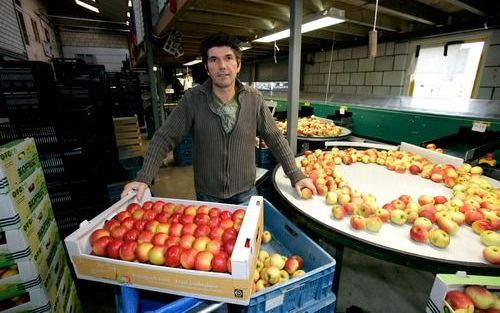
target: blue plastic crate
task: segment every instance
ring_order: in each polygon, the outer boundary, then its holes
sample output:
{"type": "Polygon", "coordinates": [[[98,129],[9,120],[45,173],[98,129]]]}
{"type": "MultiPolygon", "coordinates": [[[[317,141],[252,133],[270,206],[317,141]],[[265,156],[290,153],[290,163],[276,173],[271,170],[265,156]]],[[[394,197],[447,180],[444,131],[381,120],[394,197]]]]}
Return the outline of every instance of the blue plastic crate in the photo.
{"type": "Polygon", "coordinates": [[[271,252],[275,251],[285,255],[300,255],[304,260],[304,269],[307,273],[298,279],[292,279],[287,282],[276,285],[253,294],[247,307],[242,307],[241,311],[250,313],[259,312],[285,313],[304,312],[305,308],[331,297],[331,291],[336,261],[316,243],[312,240],[301,230],[291,222],[270,203],[264,199],[264,227],[272,233],[273,238],[269,244],[264,244],[260,247],[271,252]]]}

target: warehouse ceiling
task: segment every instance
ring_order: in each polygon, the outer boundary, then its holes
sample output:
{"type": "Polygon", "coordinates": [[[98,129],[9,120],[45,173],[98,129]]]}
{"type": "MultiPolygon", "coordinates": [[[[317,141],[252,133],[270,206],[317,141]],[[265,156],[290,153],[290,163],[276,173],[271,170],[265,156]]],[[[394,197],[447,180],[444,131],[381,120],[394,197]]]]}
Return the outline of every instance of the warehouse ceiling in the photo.
{"type": "MultiPolygon", "coordinates": [[[[200,41],[209,33],[223,31],[249,42],[257,37],[274,29],[288,26],[290,17],[290,0],[170,0],[176,8],[166,7],[159,16],[158,22],[152,30],[155,47],[155,57],[162,64],[178,65],[198,57],[200,41]],[[173,30],[179,31],[182,36],[183,56],[176,57],[162,49],[168,33],[173,30]]],[[[399,40],[424,36],[431,36],[438,33],[454,33],[466,30],[490,28],[499,26],[500,5],[498,0],[379,0],[377,23],[379,42],[399,40]]],[[[332,48],[332,43],[337,47],[366,45],[369,32],[373,26],[376,0],[303,0],[303,18],[331,7],[344,10],[346,22],[311,32],[302,35],[302,52],[326,50],[332,48]]],[[[81,0],[90,3],[95,3],[100,9],[99,15],[76,5],[74,0],[45,0],[49,14],[55,19],[57,24],[67,27],[83,27],[109,29],[124,31],[125,27],[128,0],[81,0]]],[[[289,41],[283,38],[276,43],[280,51],[274,50],[274,43],[252,43],[252,48],[244,52],[245,59],[261,59],[270,58],[275,54],[287,54],[289,41]]]]}

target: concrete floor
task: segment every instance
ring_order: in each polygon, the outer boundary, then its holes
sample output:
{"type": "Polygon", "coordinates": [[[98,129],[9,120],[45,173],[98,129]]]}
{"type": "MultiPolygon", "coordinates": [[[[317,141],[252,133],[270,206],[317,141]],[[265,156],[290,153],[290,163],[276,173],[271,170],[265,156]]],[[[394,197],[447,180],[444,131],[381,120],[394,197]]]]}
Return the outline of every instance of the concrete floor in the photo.
{"type": "MultiPolygon", "coordinates": [[[[337,296],[336,312],[340,313],[349,312],[390,313],[417,313],[425,312],[425,305],[431,290],[434,277],[431,273],[414,270],[406,267],[376,259],[347,248],[344,251],[343,265],[340,274],[340,287],[337,296]],[[360,308],[363,311],[348,309],[353,306],[360,308]]],[[[196,199],[193,185],[192,166],[175,167],[171,155],[167,160],[168,166],[161,168],[151,192],[156,196],[161,197],[187,199],[196,199]]],[[[106,286],[99,286],[96,290],[103,289],[103,298],[95,296],[90,299],[84,299],[85,312],[99,313],[104,312],[116,312],[109,295],[110,289],[106,286]]]]}

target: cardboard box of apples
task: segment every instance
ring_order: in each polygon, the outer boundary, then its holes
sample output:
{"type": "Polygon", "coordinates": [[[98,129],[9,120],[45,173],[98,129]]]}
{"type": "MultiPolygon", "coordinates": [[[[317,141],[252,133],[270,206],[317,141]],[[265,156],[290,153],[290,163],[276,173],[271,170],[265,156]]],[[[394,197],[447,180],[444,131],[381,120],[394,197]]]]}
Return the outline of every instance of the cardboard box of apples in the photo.
{"type": "Polygon", "coordinates": [[[141,203],[137,203],[135,194],[128,195],[91,220],[82,222],[80,228],[66,238],[65,243],[78,278],[114,284],[123,285],[162,292],[236,304],[248,304],[252,290],[252,280],[263,229],[263,197],[253,197],[247,206],[151,197],[148,191],[141,203]]]}
{"type": "Polygon", "coordinates": [[[427,303],[426,312],[429,313],[448,312],[453,313],[496,313],[500,312],[500,282],[498,277],[467,275],[461,271],[454,274],[437,274],[427,303]]]}

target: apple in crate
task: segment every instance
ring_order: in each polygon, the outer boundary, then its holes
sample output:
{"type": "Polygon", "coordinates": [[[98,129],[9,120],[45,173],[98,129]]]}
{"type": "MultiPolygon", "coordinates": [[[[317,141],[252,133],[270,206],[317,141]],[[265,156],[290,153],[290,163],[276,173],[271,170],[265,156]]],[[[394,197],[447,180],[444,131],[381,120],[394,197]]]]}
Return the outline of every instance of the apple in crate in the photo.
{"type": "Polygon", "coordinates": [[[137,245],[138,245],[136,241],[125,241],[120,247],[119,252],[120,258],[125,261],[133,261],[136,259],[135,252],[137,245]]]}
{"type": "Polygon", "coordinates": [[[104,237],[110,237],[111,235],[109,230],[101,228],[94,231],[92,233],[89,238],[89,241],[91,245],[92,247],[94,244],[99,238],[104,237]]]}
{"type": "Polygon", "coordinates": [[[287,273],[291,275],[296,271],[299,269],[300,265],[299,260],[295,258],[288,258],[285,263],[284,268],[284,269],[287,273]]]}
{"type": "Polygon", "coordinates": [[[165,253],[165,264],[170,267],[177,267],[181,264],[180,261],[180,257],[183,251],[183,249],[178,245],[173,245],[169,247],[168,247],[165,253]]]}
{"type": "Polygon", "coordinates": [[[472,300],[474,307],[480,309],[484,310],[489,308],[493,306],[495,302],[495,296],[488,290],[485,287],[477,285],[469,285],[464,288],[464,294],[468,296],[472,300]]]}
{"type": "Polygon", "coordinates": [[[212,270],[215,272],[221,272],[223,273],[228,271],[228,261],[230,262],[229,258],[226,252],[222,251],[219,251],[215,253],[214,252],[213,257],[211,263],[212,270]]]}
{"type": "Polygon", "coordinates": [[[138,244],[135,250],[135,255],[137,260],[142,263],[146,263],[149,262],[149,252],[154,246],[152,243],[148,242],[145,242],[138,244]]]}
{"type": "Polygon", "coordinates": [[[448,291],[445,297],[445,301],[450,305],[452,309],[456,311],[459,310],[464,313],[473,313],[474,311],[474,305],[471,299],[465,294],[461,291],[457,290],[448,291]]]}
{"type": "Polygon", "coordinates": [[[265,229],[262,235],[262,242],[265,243],[269,243],[271,241],[272,237],[272,235],[270,231],[266,230],[265,229]]]}
{"type": "Polygon", "coordinates": [[[202,271],[210,271],[212,268],[211,263],[213,258],[213,254],[211,252],[205,251],[201,251],[196,255],[194,268],[197,270],[202,271]]]}
{"type": "Polygon", "coordinates": [[[180,256],[180,263],[183,268],[188,269],[193,269],[194,267],[196,256],[199,252],[199,251],[193,248],[190,248],[183,251],[182,252],[180,256]]]}
{"type": "Polygon", "coordinates": [[[106,249],[108,244],[112,242],[113,240],[113,238],[109,236],[105,236],[97,239],[92,246],[92,250],[95,255],[100,256],[106,256],[107,254],[106,249]]]}
{"type": "Polygon", "coordinates": [[[277,253],[276,253],[270,256],[270,262],[271,266],[275,266],[276,267],[280,270],[283,269],[284,266],[287,259],[286,257],[277,253]]]}
{"type": "Polygon", "coordinates": [[[106,247],[106,253],[107,257],[115,259],[119,259],[120,258],[119,254],[119,250],[122,244],[123,244],[123,240],[117,239],[113,239],[106,247]]]}

